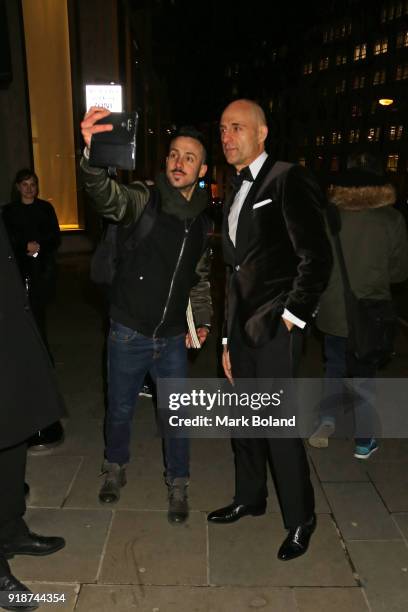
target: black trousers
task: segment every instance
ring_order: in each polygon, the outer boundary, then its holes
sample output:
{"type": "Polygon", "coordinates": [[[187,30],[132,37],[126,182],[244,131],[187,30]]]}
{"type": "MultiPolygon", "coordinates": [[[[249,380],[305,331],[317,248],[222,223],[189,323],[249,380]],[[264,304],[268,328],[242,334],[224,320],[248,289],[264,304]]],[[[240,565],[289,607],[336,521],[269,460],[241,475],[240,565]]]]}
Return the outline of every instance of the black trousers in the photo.
{"type": "MultiPolygon", "coordinates": [[[[298,438],[234,438],[232,443],[235,459],[236,478],[235,487],[235,502],[239,504],[262,504],[267,496],[267,464],[269,463],[274,481],[285,527],[289,529],[305,522],[310,519],[314,511],[314,492],[310,480],[310,472],[306,454],[302,440],[298,438]]],[[[265,379],[290,378],[295,376],[299,365],[303,342],[303,332],[296,327],[289,333],[283,321],[280,321],[275,337],[266,344],[258,348],[249,347],[243,339],[237,325],[233,330],[230,340],[230,355],[233,379],[248,378],[261,378],[265,379]]]]}

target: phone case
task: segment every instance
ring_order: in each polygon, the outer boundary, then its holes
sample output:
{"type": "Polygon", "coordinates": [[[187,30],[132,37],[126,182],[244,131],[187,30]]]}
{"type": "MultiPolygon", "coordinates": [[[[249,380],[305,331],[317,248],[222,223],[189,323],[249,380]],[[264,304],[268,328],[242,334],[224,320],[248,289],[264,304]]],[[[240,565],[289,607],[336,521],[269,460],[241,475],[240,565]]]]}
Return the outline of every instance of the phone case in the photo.
{"type": "Polygon", "coordinates": [[[89,162],[91,166],[98,167],[109,167],[130,170],[134,170],[136,161],[136,134],[138,119],[138,115],[135,111],[131,113],[112,113],[96,123],[108,123],[113,125],[113,130],[109,132],[105,132],[93,135],[91,142],[89,162]]]}

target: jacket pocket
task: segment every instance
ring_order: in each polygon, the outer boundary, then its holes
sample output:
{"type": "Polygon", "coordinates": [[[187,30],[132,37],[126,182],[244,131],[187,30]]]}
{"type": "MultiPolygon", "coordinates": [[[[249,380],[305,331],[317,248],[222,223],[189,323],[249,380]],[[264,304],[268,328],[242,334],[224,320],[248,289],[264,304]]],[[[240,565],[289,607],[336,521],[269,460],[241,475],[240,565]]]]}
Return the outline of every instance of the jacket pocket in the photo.
{"type": "Polygon", "coordinates": [[[252,208],[254,210],[258,208],[262,207],[268,204],[272,203],[272,199],[268,198],[268,199],[263,200],[254,204],[252,208]]]}

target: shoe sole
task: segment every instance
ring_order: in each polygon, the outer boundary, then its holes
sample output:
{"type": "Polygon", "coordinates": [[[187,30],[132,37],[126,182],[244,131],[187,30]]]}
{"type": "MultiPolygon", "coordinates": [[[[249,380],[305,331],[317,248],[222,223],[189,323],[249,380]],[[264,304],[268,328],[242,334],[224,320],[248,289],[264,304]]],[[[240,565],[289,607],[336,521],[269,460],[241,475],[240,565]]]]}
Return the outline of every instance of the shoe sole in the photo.
{"type": "Polygon", "coordinates": [[[28,454],[32,453],[45,452],[61,445],[65,441],[65,437],[63,437],[59,440],[48,444],[41,444],[29,446],[27,450],[28,454]]]}
{"type": "Polygon", "coordinates": [[[365,460],[369,458],[373,453],[377,451],[379,447],[378,446],[374,448],[370,451],[370,452],[364,455],[358,454],[359,453],[354,453],[354,457],[361,460],[365,460]]]}
{"type": "Polygon", "coordinates": [[[20,555],[31,556],[46,556],[54,553],[64,548],[66,544],[67,543],[64,543],[56,547],[51,550],[44,552],[9,552],[5,552],[3,553],[4,557],[8,560],[20,555]]]}
{"type": "Polygon", "coordinates": [[[212,524],[228,524],[236,522],[243,518],[247,516],[253,516],[255,517],[264,515],[266,512],[266,507],[265,509],[261,511],[249,512],[232,519],[233,520],[226,520],[208,519],[207,517],[207,522],[211,523],[212,524]]]}

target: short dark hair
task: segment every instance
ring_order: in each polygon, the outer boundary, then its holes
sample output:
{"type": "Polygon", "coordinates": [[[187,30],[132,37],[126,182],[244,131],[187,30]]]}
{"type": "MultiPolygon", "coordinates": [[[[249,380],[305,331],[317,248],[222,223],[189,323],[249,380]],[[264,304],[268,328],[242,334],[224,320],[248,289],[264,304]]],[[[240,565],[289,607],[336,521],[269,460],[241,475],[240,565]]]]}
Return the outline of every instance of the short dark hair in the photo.
{"type": "Polygon", "coordinates": [[[200,131],[193,126],[186,125],[179,128],[171,137],[170,146],[175,139],[179,137],[186,137],[191,138],[196,140],[200,143],[203,148],[204,154],[203,159],[203,163],[207,162],[206,161],[207,155],[207,149],[204,136],[200,131]]]}
{"type": "Polygon", "coordinates": [[[39,183],[38,177],[34,171],[28,168],[24,168],[20,170],[16,173],[15,180],[15,184],[18,184],[25,180],[32,178],[34,178],[37,184],[39,183]]]}

